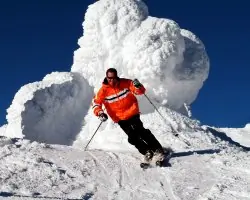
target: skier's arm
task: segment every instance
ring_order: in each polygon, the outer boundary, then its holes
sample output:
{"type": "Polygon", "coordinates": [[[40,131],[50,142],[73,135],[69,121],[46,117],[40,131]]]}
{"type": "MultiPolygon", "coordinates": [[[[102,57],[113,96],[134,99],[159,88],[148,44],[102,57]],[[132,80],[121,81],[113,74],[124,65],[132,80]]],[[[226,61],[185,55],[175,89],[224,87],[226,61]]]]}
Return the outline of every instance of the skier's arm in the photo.
{"type": "Polygon", "coordinates": [[[95,115],[98,116],[102,113],[104,113],[103,108],[102,110],[102,106],[104,99],[104,93],[103,88],[101,88],[94,97],[92,101],[92,109],[95,115]]]}
{"type": "Polygon", "coordinates": [[[141,95],[145,93],[146,90],[142,84],[136,79],[135,80],[131,81],[133,80],[129,80],[129,86],[130,92],[131,90],[134,94],[138,95],[141,95]]]}

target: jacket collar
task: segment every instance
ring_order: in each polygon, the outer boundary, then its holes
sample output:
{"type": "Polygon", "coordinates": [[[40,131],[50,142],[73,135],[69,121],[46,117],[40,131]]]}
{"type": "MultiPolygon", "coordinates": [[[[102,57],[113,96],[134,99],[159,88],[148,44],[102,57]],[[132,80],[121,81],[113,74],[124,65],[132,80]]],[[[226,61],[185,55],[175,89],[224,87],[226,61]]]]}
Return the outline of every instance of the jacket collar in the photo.
{"type": "MultiPolygon", "coordinates": [[[[113,87],[109,85],[108,82],[107,78],[105,77],[102,83],[104,86],[109,87],[113,87]]],[[[120,83],[120,78],[118,77],[117,76],[118,84],[120,83]]]]}

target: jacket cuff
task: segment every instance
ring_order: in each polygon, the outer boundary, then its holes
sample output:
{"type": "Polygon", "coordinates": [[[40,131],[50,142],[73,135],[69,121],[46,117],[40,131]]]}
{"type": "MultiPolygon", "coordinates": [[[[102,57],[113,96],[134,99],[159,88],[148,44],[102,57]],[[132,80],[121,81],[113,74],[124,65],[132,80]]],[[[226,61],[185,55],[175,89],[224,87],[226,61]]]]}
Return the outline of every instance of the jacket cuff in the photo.
{"type": "Polygon", "coordinates": [[[98,112],[98,116],[103,113],[104,113],[102,109],[101,111],[98,112]]]}

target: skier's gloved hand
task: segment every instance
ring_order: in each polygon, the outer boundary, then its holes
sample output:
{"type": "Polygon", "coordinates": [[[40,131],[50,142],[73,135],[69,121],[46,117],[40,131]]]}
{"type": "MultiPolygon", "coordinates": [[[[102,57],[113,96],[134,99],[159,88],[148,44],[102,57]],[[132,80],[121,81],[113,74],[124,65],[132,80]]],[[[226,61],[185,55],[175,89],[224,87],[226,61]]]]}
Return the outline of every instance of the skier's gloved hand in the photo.
{"type": "Polygon", "coordinates": [[[134,79],[132,82],[135,87],[138,88],[142,87],[142,85],[139,81],[138,79],[134,79]]]}
{"type": "Polygon", "coordinates": [[[106,114],[103,112],[101,112],[98,116],[99,119],[103,122],[105,122],[108,118],[107,114],[106,114]]]}

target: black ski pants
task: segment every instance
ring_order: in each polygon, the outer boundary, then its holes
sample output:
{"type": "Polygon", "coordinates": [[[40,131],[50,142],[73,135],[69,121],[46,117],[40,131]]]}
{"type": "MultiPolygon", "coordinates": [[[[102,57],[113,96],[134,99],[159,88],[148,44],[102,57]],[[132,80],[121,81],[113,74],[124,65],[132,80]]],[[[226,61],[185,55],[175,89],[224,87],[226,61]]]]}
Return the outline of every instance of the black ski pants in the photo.
{"type": "Polygon", "coordinates": [[[145,155],[145,154],[147,150],[151,150],[154,152],[158,149],[162,150],[162,146],[151,132],[149,129],[145,129],[141,120],[140,119],[140,114],[136,115],[127,120],[120,120],[118,123],[123,130],[128,136],[128,141],[130,144],[135,146],[141,154],[145,155]]]}

